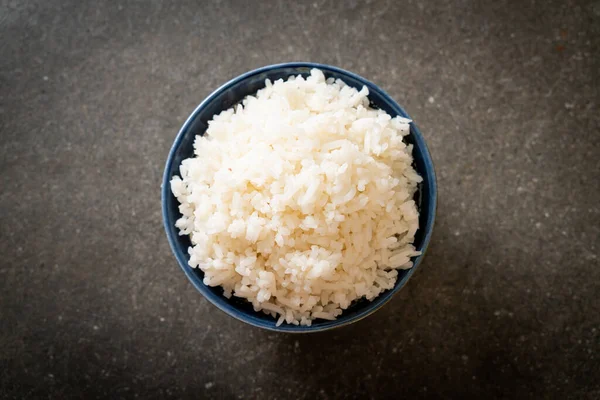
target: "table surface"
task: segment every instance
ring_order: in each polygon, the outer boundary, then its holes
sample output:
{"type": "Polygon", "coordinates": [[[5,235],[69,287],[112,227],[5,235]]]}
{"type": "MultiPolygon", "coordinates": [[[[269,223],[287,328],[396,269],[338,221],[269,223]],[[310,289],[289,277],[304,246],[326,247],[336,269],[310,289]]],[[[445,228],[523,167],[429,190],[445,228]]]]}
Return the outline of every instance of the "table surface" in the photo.
{"type": "Polygon", "coordinates": [[[600,183],[600,1],[328,1],[108,2],[66,0],[22,1],[0,0],[0,212],[0,398],[227,398],[251,399],[426,398],[600,398],[600,183]],[[303,336],[273,333],[244,325],[212,307],[189,283],[172,256],[162,227],[159,190],[164,161],[180,125],[200,101],[223,82],[255,67],[292,60],[328,63],[359,73],[383,87],[410,113],[428,140],[439,178],[438,218],[428,255],[407,286],[383,309],[365,320],[339,330],[303,336]]]}

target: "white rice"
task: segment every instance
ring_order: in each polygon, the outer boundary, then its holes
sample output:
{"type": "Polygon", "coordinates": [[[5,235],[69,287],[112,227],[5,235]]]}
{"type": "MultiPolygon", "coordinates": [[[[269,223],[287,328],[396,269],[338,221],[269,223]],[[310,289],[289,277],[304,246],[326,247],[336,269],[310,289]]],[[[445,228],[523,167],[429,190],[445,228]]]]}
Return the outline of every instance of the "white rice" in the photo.
{"type": "Polygon", "coordinates": [[[204,285],[223,287],[225,297],[235,296],[247,299],[256,310],[274,316],[281,323],[309,325],[316,318],[333,320],[355,300],[363,297],[370,300],[394,286],[398,269],[412,268],[411,258],[419,254],[412,244],[418,225],[418,212],[412,197],[421,178],[412,167],[412,147],[401,140],[409,133],[409,120],[370,108],[367,87],[357,91],[340,80],[326,79],[320,70],[312,69],[310,77],[292,76],[286,81],[266,82],[266,87],[233,108],[214,116],[205,135],[195,137],[195,157],[184,160],[180,168],[181,177],[175,176],[171,182],[171,190],[181,204],[179,208],[183,216],[175,223],[181,235],[190,235],[191,241],[189,265],[204,272],[204,285]]]}

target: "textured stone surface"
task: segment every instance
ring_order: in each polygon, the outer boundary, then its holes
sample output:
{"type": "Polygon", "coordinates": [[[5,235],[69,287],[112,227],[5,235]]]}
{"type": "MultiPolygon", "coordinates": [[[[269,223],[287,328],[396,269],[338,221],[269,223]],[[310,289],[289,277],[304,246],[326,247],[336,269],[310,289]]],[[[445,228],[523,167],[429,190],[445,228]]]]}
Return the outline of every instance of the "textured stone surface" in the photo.
{"type": "Polygon", "coordinates": [[[600,398],[600,205],[600,1],[352,1],[298,2],[272,1],[170,2],[20,1],[0,0],[0,398],[239,398],[243,399],[423,398],[600,398]],[[174,136],[186,117],[204,97],[226,80],[255,67],[292,59],[329,63],[357,72],[385,88],[411,114],[426,136],[436,163],[440,189],[438,220],[428,257],[403,291],[381,311],[357,324],[332,332],[303,336],[269,333],[241,324],[215,309],[192,288],[172,257],[161,224],[159,189],[163,165],[174,136]]]}

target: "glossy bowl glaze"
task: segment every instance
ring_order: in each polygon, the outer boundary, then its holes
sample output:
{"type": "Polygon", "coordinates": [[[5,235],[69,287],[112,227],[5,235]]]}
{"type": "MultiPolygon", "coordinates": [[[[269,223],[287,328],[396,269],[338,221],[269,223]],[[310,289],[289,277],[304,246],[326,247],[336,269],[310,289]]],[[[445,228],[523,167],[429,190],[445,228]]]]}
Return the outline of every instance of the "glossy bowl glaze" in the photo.
{"type": "Polygon", "coordinates": [[[203,284],[203,272],[188,265],[188,248],[191,244],[188,236],[179,236],[175,223],[180,216],[177,199],[171,194],[169,182],[178,171],[182,160],[193,156],[193,142],[196,135],[203,135],[208,127],[207,123],[214,115],[235,105],[248,95],[253,94],[264,87],[266,78],[274,81],[281,78],[285,79],[292,75],[309,75],[312,68],[323,70],[324,76],[342,79],[345,83],[360,90],[364,84],[369,90],[369,99],[372,107],[382,109],[392,116],[410,117],[394,100],[381,89],[367,80],[353,73],[328,65],[300,62],[266,66],[246,73],[226,83],[211,94],[196,108],[185,122],[177,135],[167,159],[161,188],[163,220],[169,243],[180,266],[195,288],[217,307],[231,316],[251,325],[275,331],[300,333],[322,331],[350,324],[372,314],[390,300],[407,282],[421,262],[430,240],[434,223],[436,208],[436,181],[433,163],[423,137],[414,122],[410,126],[410,134],[404,139],[413,145],[414,168],[424,179],[414,197],[420,213],[419,222],[419,229],[416,233],[414,246],[424,254],[413,258],[414,266],[408,270],[399,270],[398,279],[393,289],[384,292],[372,301],[362,299],[355,302],[334,321],[315,320],[310,327],[283,324],[277,328],[275,318],[261,312],[255,312],[250,303],[243,299],[233,297],[229,299],[225,298],[220,287],[209,287],[203,284]]]}

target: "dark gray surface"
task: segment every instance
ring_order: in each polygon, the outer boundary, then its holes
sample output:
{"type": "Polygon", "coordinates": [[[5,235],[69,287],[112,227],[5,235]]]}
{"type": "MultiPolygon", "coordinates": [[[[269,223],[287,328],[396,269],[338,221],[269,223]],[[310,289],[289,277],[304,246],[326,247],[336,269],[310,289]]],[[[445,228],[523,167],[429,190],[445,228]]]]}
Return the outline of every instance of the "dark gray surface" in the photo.
{"type": "Polygon", "coordinates": [[[600,228],[599,2],[571,1],[457,1],[205,2],[87,2],[59,0],[31,2],[0,0],[0,238],[0,398],[163,398],[176,397],[266,399],[456,397],[593,399],[600,397],[600,266],[598,261],[600,228]],[[354,325],[327,333],[300,336],[270,333],[238,323],[208,304],[187,281],[170,252],[161,224],[159,188],[163,165],[174,136],[186,117],[207,94],[230,78],[255,67],[290,60],[325,62],[357,72],[385,88],[413,116],[428,140],[437,168],[440,190],[438,220],[428,256],[406,288],[380,312],[354,325]]]}

